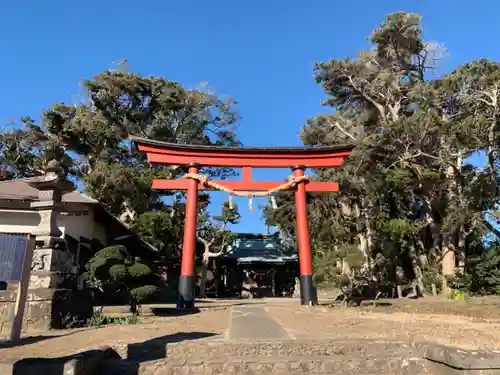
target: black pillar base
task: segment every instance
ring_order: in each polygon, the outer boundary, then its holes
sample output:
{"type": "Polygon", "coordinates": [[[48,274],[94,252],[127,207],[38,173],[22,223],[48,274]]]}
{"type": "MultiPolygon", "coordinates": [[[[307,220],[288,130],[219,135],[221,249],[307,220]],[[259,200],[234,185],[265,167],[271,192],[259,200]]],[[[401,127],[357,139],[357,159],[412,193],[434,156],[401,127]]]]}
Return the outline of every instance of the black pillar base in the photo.
{"type": "Polygon", "coordinates": [[[307,305],[311,306],[313,305],[317,305],[318,303],[317,291],[313,283],[312,275],[300,275],[300,299],[302,305],[307,305]]]}
{"type": "Polygon", "coordinates": [[[195,276],[189,276],[181,275],[179,279],[178,290],[177,309],[193,309],[194,307],[195,296],[196,278],[195,276]]]}

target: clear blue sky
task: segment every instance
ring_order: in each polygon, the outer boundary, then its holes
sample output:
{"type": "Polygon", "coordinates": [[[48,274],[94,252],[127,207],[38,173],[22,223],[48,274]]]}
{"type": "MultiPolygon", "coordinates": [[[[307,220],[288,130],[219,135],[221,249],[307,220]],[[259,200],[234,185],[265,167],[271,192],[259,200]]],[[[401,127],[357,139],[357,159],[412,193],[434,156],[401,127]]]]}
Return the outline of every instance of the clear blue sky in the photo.
{"type": "MultiPolygon", "coordinates": [[[[56,102],[71,102],[74,95],[78,93],[79,81],[111,67],[113,62],[126,57],[134,71],[147,75],[158,75],[193,88],[204,80],[212,87],[239,100],[242,119],[239,134],[245,145],[292,146],[301,144],[297,134],[305,119],[329,110],[320,106],[323,95],[320,88],[312,81],[312,62],[355,55],[358,50],[367,47],[366,35],[383,20],[385,14],[399,10],[413,11],[423,15],[424,39],[442,42],[452,53],[440,70],[445,71],[464,62],[483,57],[500,60],[500,35],[496,26],[500,9],[499,0],[484,0],[473,2],[461,0],[413,0],[348,1],[316,0],[188,1],[152,0],[140,6],[138,1],[87,0],[77,1],[3,0],[0,4],[0,123],[26,114],[36,118],[44,108],[56,102]]],[[[241,231],[264,231],[260,211],[249,214],[246,200],[237,200],[244,218],[237,229],[241,231]]],[[[265,180],[284,179],[289,172],[262,170],[254,173],[254,178],[265,180]]],[[[224,197],[217,193],[213,202],[221,202],[224,197]]]]}

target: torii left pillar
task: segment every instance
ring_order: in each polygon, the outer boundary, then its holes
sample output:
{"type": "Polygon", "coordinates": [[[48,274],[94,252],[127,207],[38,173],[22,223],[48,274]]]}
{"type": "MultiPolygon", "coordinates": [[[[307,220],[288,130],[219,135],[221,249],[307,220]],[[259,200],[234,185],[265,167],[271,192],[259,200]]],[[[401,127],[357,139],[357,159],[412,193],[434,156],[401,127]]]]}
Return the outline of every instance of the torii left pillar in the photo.
{"type": "MultiPolygon", "coordinates": [[[[198,181],[194,179],[189,179],[187,193],[185,215],[185,223],[182,254],[181,271],[178,288],[178,293],[177,308],[184,309],[190,309],[194,308],[194,304],[196,289],[196,238],[198,207],[198,181]]],[[[199,164],[190,164],[188,173],[197,174],[199,171],[199,164]]]]}

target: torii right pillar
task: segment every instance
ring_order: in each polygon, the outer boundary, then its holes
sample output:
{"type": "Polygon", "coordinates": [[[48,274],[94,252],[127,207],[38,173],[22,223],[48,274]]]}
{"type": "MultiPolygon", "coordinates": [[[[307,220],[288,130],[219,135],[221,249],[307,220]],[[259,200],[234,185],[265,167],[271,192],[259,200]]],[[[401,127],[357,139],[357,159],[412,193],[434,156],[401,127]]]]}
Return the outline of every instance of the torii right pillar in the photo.
{"type": "MultiPolygon", "coordinates": [[[[313,283],[312,272],[312,256],[308,223],[308,219],[306,193],[305,180],[297,184],[295,195],[296,206],[297,238],[300,273],[300,297],[302,305],[317,305],[318,301],[316,288],[313,283]]],[[[305,167],[300,165],[292,168],[295,179],[296,178],[305,176],[305,167]]]]}

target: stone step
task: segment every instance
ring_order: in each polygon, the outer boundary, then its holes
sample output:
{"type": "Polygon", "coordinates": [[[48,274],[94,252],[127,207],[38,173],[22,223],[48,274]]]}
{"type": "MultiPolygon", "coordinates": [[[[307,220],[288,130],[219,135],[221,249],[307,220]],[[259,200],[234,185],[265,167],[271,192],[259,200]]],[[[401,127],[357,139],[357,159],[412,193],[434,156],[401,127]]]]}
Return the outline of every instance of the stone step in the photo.
{"type": "Polygon", "coordinates": [[[134,359],[151,360],[163,358],[174,360],[185,360],[193,358],[197,360],[201,360],[234,357],[301,357],[306,356],[321,357],[334,355],[357,356],[361,357],[372,356],[384,356],[401,357],[422,356],[424,348],[422,344],[399,341],[392,342],[361,340],[340,340],[295,340],[248,342],[235,342],[204,340],[188,341],[173,343],[154,343],[130,345],[128,348],[127,359],[134,359]]]}
{"type": "Polygon", "coordinates": [[[139,363],[135,363],[131,361],[109,362],[106,367],[102,369],[102,374],[111,375],[173,375],[182,374],[199,375],[234,374],[244,375],[271,374],[355,374],[359,375],[378,374],[393,374],[420,375],[429,374],[426,367],[426,361],[421,358],[378,357],[354,358],[338,355],[331,356],[311,357],[249,357],[201,360],[197,359],[187,360],[173,360],[163,359],[139,363]]]}

